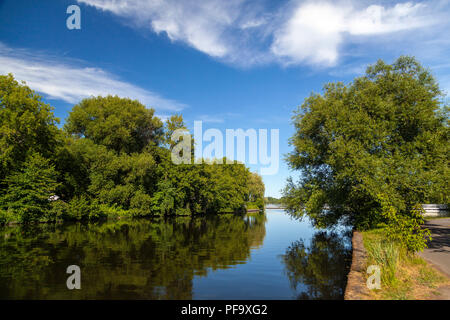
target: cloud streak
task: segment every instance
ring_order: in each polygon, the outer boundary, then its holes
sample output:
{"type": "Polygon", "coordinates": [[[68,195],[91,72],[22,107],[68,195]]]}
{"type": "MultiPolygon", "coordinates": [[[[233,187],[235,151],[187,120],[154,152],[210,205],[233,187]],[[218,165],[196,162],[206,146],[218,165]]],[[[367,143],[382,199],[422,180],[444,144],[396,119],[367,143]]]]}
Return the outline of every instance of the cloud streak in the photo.
{"type": "Polygon", "coordinates": [[[201,1],[191,0],[178,1],[174,0],[76,0],[79,2],[116,15],[140,28],[147,28],[158,34],[165,34],[172,42],[181,42],[218,60],[243,66],[275,62],[285,65],[300,64],[334,66],[342,54],[342,46],[352,42],[352,38],[363,37],[369,38],[383,35],[416,30],[428,27],[439,22],[436,12],[432,12],[433,3],[427,5],[421,2],[403,2],[389,5],[371,4],[367,1],[344,0],[336,1],[303,1],[291,0],[286,4],[273,9],[273,3],[269,7],[267,1],[236,0],[205,0],[201,1]]]}
{"type": "Polygon", "coordinates": [[[109,11],[119,16],[133,21],[138,26],[150,26],[152,30],[158,34],[165,33],[170,40],[183,42],[196,49],[214,57],[224,57],[229,54],[230,50],[229,45],[222,37],[226,30],[236,23],[239,14],[238,11],[243,0],[233,0],[225,1],[219,0],[201,1],[191,0],[179,1],[174,0],[158,1],[133,0],[123,1],[97,0],[78,0],[79,3],[83,3],[97,8],[104,11],[109,11]]]}
{"type": "Polygon", "coordinates": [[[111,94],[138,100],[148,107],[152,107],[157,111],[179,111],[187,106],[171,99],[167,99],[153,92],[119,79],[118,77],[106,71],[98,68],[76,66],[73,61],[63,60],[41,54],[32,53],[25,49],[10,48],[0,43],[0,74],[12,73],[16,79],[24,81],[32,89],[42,93],[49,99],[60,100],[70,103],[77,103],[84,98],[92,96],[105,96],[111,94]]]}

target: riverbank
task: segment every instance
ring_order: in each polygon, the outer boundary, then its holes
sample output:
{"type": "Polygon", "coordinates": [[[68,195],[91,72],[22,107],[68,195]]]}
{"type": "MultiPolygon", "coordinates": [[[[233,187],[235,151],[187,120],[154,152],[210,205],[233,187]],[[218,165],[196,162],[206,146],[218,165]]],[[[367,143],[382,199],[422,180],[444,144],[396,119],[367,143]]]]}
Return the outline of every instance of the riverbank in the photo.
{"type": "MultiPolygon", "coordinates": [[[[47,216],[37,220],[23,222],[16,219],[13,215],[9,215],[8,217],[0,215],[0,226],[11,226],[27,224],[51,224],[67,222],[96,222],[110,220],[116,220],[134,218],[146,218],[150,219],[161,218],[186,217],[200,217],[212,215],[231,214],[260,213],[264,212],[266,210],[256,207],[250,206],[250,208],[239,211],[224,210],[213,213],[183,214],[176,214],[154,215],[150,214],[144,215],[140,215],[126,210],[100,205],[99,207],[100,214],[95,214],[93,218],[89,210],[91,206],[85,208],[75,214],[70,214],[58,212],[50,217],[47,216]]],[[[58,202],[68,205],[59,200],[58,202]]]]}
{"type": "Polygon", "coordinates": [[[366,285],[366,280],[364,276],[365,271],[367,263],[366,264],[367,255],[364,247],[362,233],[354,230],[352,240],[352,262],[348,276],[347,285],[345,291],[344,300],[365,300],[369,299],[369,292],[366,285]]]}
{"type": "Polygon", "coordinates": [[[387,240],[384,228],[379,228],[373,230],[361,232],[354,232],[352,242],[353,246],[352,265],[348,278],[345,296],[345,300],[420,300],[449,299],[447,295],[450,282],[449,278],[416,254],[409,253],[397,243],[387,240]],[[369,275],[366,272],[368,266],[375,265],[380,266],[381,272],[381,289],[368,290],[366,282],[369,275]]]}

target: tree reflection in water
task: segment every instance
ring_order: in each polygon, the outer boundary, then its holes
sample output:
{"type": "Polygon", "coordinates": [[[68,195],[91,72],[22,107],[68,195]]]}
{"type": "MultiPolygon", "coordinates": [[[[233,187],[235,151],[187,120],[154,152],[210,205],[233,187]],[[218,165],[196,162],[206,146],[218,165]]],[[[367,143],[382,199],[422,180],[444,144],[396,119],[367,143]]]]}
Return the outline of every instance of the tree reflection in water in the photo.
{"type": "Polygon", "coordinates": [[[192,277],[206,275],[209,270],[224,269],[247,261],[250,255],[251,249],[261,246],[265,235],[265,214],[249,216],[225,215],[197,218],[180,218],[156,221],[142,220],[124,220],[93,224],[41,225],[0,228],[0,299],[6,299],[192,299],[192,277]],[[81,290],[67,290],[66,285],[66,268],[73,264],[81,267],[81,290]]]}
{"type": "Polygon", "coordinates": [[[303,240],[293,242],[282,257],[287,275],[289,279],[291,287],[296,293],[296,298],[300,300],[326,300],[343,299],[351,257],[350,237],[348,232],[330,232],[322,231],[316,233],[311,240],[310,244],[307,246],[303,240]]]}

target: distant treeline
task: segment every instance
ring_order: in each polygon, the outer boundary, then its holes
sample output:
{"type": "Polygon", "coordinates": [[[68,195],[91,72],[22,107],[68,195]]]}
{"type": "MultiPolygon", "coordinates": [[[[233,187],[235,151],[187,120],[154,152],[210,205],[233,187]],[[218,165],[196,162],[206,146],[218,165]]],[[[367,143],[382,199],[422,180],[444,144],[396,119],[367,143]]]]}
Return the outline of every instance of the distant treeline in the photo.
{"type": "Polygon", "coordinates": [[[264,199],[265,204],[273,204],[282,205],[283,203],[283,198],[266,197],[264,199]]]}
{"type": "Polygon", "coordinates": [[[41,97],[24,84],[19,84],[11,74],[6,76],[0,76],[0,223],[69,220],[90,220],[108,216],[137,216],[192,215],[225,212],[244,212],[248,208],[264,208],[264,185],[260,176],[251,172],[242,163],[227,164],[209,163],[176,165],[171,160],[171,151],[174,145],[170,135],[177,129],[186,129],[181,115],[175,115],[164,123],[154,115],[154,110],[146,107],[138,101],[114,96],[88,98],[73,107],[62,129],[58,128],[59,120],[54,116],[52,107],[42,101],[41,97]]]}

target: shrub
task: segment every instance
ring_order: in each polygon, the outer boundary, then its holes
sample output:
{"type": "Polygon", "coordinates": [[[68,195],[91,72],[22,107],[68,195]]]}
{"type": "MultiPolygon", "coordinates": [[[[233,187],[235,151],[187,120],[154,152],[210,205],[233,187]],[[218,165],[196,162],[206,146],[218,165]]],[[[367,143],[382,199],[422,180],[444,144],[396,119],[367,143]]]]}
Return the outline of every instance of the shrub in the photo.
{"type": "Polygon", "coordinates": [[[134,216],[144,216],[151,215],[151,211],[152,201],[151,197],[147,194],[140,190],[138,191],[137,191],[133,197],[130,202],[130,208],[132,211],[134,216]]]}
{"type": "Polygon", "coordinates": [[[57,200],[50,203],[50,208],[47,214],[44,215],[46,221],[53,221],[62,220],[67,214],[68,208],[68,204],[65,202],[61,200],[57,200]]]}
{"type": "Polygon", "coordinates": [[[18,221],[23,223],[39,221],[44,218],[50,208],[49,196],[53,195],[59,184],[56,181],[57,174],[54,168],[48,159],[43,158],[40,154],[35,153],[29,156],[24,167],[20,170],[9,175],[5,180],[7,187],[4,194],[0,198],[0,207],[2,207],[16,216],[18,221]]]}
{"type": "Polygon", "coordinates": [[[191,212],[189,208],[184,208],[180,207],[182,208],[177,208],[176,211],[176,215],[181,216],[190,216],[191,214],[191,212]]]}
{"type": "Polygon", "coordinates": [[[5,225],[9,223],[17,220],[17,216],[16,218],[10,211],[0,209],[0,225],[5,225]]]}
{"type": "Polygon", "coordinates": [[[107,212],[103,209],[105,208],[99,204],[94,202],[92,204],[86,197],[82,196],[80,197],[76,197],[71,200],[68,204],[67,210],[65,215],[63,216],[64,220],[86,221],[91,220],[97,220],[106,216],[107,212]]]}
{"type": "Polygon", "coordinates": [[[397,241],[403,245],[408,251],[412,252],[423,251],[423,249],[427,247],[427,241],[431,240],[431,234],[429,230],[421,227],[424,223],[423,210],[421,206],[419,205],[414,206],[411,210],[402,212],[398,210],[389,202],[387,197],[380,195],[379,197],[382,204],[382,215],[387,219],[387,228],[386,230],[388,238],[394,241],[397,241]]]}

